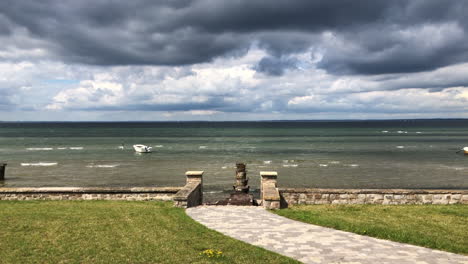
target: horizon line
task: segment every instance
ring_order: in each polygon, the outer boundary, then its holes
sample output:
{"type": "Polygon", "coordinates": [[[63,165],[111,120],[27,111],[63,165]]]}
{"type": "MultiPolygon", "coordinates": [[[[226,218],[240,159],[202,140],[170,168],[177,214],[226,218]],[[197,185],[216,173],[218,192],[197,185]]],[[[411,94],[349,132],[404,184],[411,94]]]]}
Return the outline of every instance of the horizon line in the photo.
{"type": "Polygon", "coordinates": [[[87,120],[75,121],[55,120],[43,121],[45,120],[31,121],[18,120],[14,121],[0,121],[0,123],[157,123],[170,122],[168,123],[185,122],[220,122],[218,123],[227,122],[332,122],[355,121],[407,121],[442,120],[468,120],[468,118],[396,118],[394,119],[275,119],[267,120],[269,119],[261,120],[200,120],[145,120],[139,121],[125,120],[105,121],[87,120]]]}

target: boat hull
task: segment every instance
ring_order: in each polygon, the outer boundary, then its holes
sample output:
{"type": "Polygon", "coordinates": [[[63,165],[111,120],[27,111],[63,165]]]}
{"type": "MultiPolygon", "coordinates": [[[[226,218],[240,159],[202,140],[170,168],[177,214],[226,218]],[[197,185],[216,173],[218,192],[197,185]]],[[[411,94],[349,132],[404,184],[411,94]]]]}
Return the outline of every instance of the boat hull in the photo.
{"type": "Polygon", "coordinates": [[[135,152],[142,153],[150,153],[152,152],[152,148],[150,147],[148,147],[144,145],[133,145],[133,147],[135,151],[135,152]]]}

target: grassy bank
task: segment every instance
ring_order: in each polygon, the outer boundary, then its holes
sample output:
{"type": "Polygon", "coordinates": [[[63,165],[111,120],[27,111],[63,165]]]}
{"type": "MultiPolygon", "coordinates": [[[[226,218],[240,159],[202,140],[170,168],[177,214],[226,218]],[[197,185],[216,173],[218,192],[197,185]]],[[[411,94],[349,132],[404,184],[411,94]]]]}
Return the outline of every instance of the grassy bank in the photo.
{"type": "Polygon", "coordinates": [[[80,201],[0,201],[0,263],[298,263],[290,259],[227,237],[210,230],[195,222],[184,213],[183,209],[173,208],[171,203],[155,202],[80,201]]]}
{"type": "Polygon", "coordinates": [[[304,222],[370,236],[385,239],[463,254],[468,254],[468,205],[462,205],[394,205],[388,206],[380,205],[301,205],[274,212],[280,215],[293,219],[304,222]]]}

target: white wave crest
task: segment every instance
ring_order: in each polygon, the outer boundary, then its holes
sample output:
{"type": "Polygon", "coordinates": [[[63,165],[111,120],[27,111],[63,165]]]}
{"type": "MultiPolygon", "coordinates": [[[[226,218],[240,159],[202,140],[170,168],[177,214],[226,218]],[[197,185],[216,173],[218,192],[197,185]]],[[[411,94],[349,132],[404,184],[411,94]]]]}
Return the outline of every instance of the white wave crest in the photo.
{"type": "Polygon", "coordinates": [[[270,164],[273,162],[270,160],[266,160],[262,162],[265,164],[270,164]]]}
{"type": "Polygon", "coordinates": [[[21,166],[55,166],[59,163],[55,162],[39,162],[35,163],[21,163],[21,166]]]}
{"type": "Polygon", "coordinates": [[[32,147],[34,148],[27,148],[27,150],[38,151],[43,150],[50,151],[48,150],[53,150],[53,148],[49,147],[39,147],[41,148],[37,147],[32,147]]]}
{"type": "Polygon", "coordinates": [[[82,147],[69,147],[70,150],[81,150],[84,148],[82,147]]]}
{"type": "Polygon", "coordinates": [[[319,164],[320,167],[328,167],[328,164],[319,164]]]}
{"type": "Polygon", "coordinates": [[[100,165],[89,165],[85,167],[92,168],[114,168],[120,165],[118,164],[104,164],[100,165]]]}
{"type": "Polygon", "coordinates": [[[283,164],[283,167],[298,167],[298,164],[283,164]]]}
{"type": "Polygon", "coordinates": [[[199,146],[199,149],[206,149],[208,147],[206,146],[199,146]]]}
{"type": "Polygon", "coordinates": [[[406,148],[403,146],[396,146],[396,148],[401,149],[406,148]]]}

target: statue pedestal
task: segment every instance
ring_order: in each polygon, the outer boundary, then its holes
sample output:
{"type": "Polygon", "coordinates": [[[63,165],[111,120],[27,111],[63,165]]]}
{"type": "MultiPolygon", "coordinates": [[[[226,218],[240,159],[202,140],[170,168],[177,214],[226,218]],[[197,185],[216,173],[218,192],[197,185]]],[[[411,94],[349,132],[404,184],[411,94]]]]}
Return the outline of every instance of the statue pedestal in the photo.
{"type": "Polygon", "coordinates": [[[253,195],[249,193],[248,179],[246,173],[246,167],[244,163],[236,163],[236,184],[233,186],[234,192],[230,194],[230,198],[216,202],[216,205],[230,205],[247,206],[256,205],[256,201],[253,199],[253,195]]]}
{"type": "Polygon", "coordinates": [[[251,194],[240,192],[235,192],[234,194],[233,192],[228,200],[227,205],[232,205],[247,206],[254,205],[254,202],[253,195],[251,194]]]}

